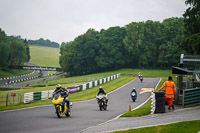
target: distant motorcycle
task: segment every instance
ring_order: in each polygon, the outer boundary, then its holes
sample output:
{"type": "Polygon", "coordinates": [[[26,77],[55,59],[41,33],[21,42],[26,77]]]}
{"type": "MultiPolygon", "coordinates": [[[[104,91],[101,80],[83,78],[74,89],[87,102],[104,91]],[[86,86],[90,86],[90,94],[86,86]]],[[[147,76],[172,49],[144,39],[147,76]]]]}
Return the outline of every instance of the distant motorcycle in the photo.
{"type": "Polygon", "coordinates": [[[131,98],[133,102],[135,102],[137,98],[137,93],[134,87],[133,90],[131,92],[131,98]]]}
{"type": "MultiPolygon", "coordinates": [[[[52,102],[55,106],[57,116],[59,117],[57,118],[61,118],[62,115],[64,115],[68,117],[72,114],[71,113],[70,109],[69,109],[67,108],[67,104],[64,100],[64,98],[63,96],[62,98],[60,93],[57,93],[53,95],[52,102]]],[[[70,103],[70,108],[72,107],[72,103],[70,103]]]]}
{"type": "Polygon", "coordinates": [[[142,75],[140,75],[138,76],[141,82],[143,82],[143,78],[142,75]]]}
{"type": "Polygon", "coordinates": [[[107,101],[107,95],[103,94],[100,94],[96,96],[97,101],[99,106],[99,108],[102,112],[102,110],[106,110],[107,108],[107,103],[108,99],[107,101]]]}

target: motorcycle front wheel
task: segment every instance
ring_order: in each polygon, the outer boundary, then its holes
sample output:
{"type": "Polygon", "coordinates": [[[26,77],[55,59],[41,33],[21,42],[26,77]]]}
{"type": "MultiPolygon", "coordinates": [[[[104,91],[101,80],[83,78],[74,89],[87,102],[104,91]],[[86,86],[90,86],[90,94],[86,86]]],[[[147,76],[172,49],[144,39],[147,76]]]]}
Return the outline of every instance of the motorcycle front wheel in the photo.
{"type": "Polygon", "coordinates": [[[99,106],[100,111],[102,111],[103,107],[103,103],[104,102],[100,101],[99,106]]]}
{"type": "Polygon", "coordinates": [[[57,108],[56,106],[56,113],[58,118],[61,118],[61,114],[60,107],[59,105],[57,108]]]}

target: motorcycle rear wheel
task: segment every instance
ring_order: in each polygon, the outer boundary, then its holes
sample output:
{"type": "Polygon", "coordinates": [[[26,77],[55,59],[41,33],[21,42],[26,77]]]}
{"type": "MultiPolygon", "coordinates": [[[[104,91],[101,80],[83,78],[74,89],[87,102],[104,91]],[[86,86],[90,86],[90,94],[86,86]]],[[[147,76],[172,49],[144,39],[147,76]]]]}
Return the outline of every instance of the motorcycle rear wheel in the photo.
{"type": "Polygon", "coordinates": [[[65,115],[67,116],[65,117],[69,117],[71,114],[71,110],[67,111],[65,115]]]}

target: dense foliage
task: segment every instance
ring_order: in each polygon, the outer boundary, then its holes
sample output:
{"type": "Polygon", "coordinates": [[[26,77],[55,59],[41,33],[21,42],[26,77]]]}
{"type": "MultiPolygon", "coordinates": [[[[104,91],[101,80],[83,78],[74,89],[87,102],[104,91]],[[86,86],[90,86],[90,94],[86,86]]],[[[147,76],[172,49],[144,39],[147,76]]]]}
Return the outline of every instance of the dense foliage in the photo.
{"type": "Polygon", "coordinates": [[[40,40],[28,40],[28,42],[30,45],[43,46],[50,47],[59,48],[59,44],[55,42],[51,42],[51,41],[47,39],[48,40],[44,40],[43,38],[38,39],[40,40]]]}
{"type": "Polygon", "coordinates": [[[200,55],[200,1],[198,0],[186,0],[185,4],[189,6],[189,7],[185,12],[183,15],[184,17],[184,26],[185,28],[184,33],[184,37],[182,41],[182,45],[186,51],[190,54],[195,55],[200,55]]]}
{"type": "Polygon", "coordinates": [[[7,37],[7,36],[4,31],[0,29],[0,69],[4,69],[2,70],[8,69],[8,66],[11,65],[20,65],[30,60],[29,47],[29,46],[26,40],[24,42],[18,37],[7,37]]]}
{"type": "Polygon", "coordinates": [[[161,23],[152,21],[140,22],[133,22],[129,24],[124,27],[111,27],[107,29],[103,29],[99,32],[93,29],[89,29],[85,34],[79,36],[72,42],[66,45],[62,45],[61,49],[60,64],[64,71],[68,72],[72,75],[79,75],[111,70],[116,69],[129,67],[134,68],[139,68],[143,67],[148,68],[168,68],[178,63],[180,58],[180,54],[184,52],[180,48],[180,41],[183,35],[183,18],[170,18],[165,20],[161,23]]]}

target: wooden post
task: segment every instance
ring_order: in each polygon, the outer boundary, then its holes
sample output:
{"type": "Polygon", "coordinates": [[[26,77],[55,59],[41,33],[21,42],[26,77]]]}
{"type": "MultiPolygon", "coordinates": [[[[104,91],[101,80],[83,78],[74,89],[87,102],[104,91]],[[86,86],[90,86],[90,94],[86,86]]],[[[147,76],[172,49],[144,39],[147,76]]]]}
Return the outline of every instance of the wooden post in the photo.
{"type": "Polygon", "coordinates": [[[129,112],[131,112],[131,105],[129,105],[129,112]]]}

